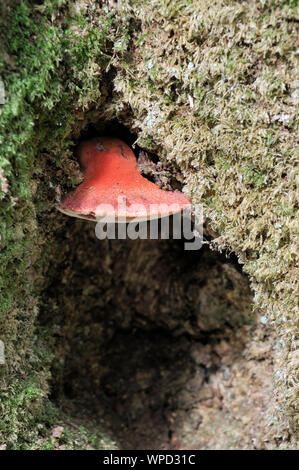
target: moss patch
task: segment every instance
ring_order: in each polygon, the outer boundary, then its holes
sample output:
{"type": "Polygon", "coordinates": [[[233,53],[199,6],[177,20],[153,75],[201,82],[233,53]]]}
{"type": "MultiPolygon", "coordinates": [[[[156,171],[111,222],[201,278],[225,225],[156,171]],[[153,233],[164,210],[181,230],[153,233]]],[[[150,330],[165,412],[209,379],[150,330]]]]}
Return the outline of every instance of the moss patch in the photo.
{"type": "Polygon", "coordinates": [[[125,1],[113,9],[110,2],[90,2],[50,0],[41,4],[28,0],[2,3],[0,25],[5,29],[1,37],[0,76],[5,88],[5,104],[1,106],[0,127],[0,205],[0,293],[1,339],[5,344],[6,364],[1,366],[1,442],[12,448],[34,447],[37,440],[46,435],[56,418],[45,404],[49,390],[49,372],[54,346],[49,347],[49,332],[36,330],[36,319],[39,311],[40,297],[55,274],[55,261],[51,259],[54,229],[62,223],[52,208],[62,189],[75,185],[80,177],[77,163],[73,156],[73,147],[81,132],[90,123],[97,124],[115,117],[137,135],[140,147],[158,153],[161,160],[180,169],[184,177],[184,190],[196,204],[202,203],[208,224],[217,235],[213,241],[215,249],[234,251],[250,277],[255,294],[255,307],[261,309],[263,321],[273,326],[276,332],[273,359],[275,364],[274,389],[269,416],[272,430],[266,429],[264,434],[290,445],[295,441],[295,415],[298,405],[296,370],[298,366],[295,344],[297,323],[296,284],[296,235],[295,138],[298,97],[295,79],[297,31],[296,1],[174,1],[125,1]]]}
{"type": "Polygon", "coordinates": [[[71,186],[77,181],[76,164],[71,165],[67,162],[72,144],[71,132],[83,126],[78,120],[87,106],[95,102],[100,103],[107,87],[102,84],[102,77],[110,59],[106,51],[112,49],[109,34],[113,21],[110,15],[98,17],[96,24],[92,28],[89,16],[81,17],[65,8],[66,2],[49,2],[42,6],[26,1],[17,2],[2,5],[2,25],[6,26],[2,39],[1,70],[0,74],[5,90],[5,103],[2,107],[0,120],[1,136],[1,154],[0,158],[1,174],[7,183],[0,192],[1,204],[0,230],[1,234],[0,291],[1,339],[5,345],[6,365],[1,367],[1,425],[2,441],[9,447],[17,448],[30,445],[45,428],[43,423],[51,422],[51,412],[45,416],[43,402],[48,392],[49,366],[51,362],[51,353],[43,341],[42,334],[36,334],[35,322],[38,311],[39,294],[44,285],[43,273],[49,254],[47,244],[51,238],[50,229],[47,225],[39,226],[37,217],[43,212],[45,218],[51,208],[48,201],[55,197],[55,187],[61,173],[57,173],[59,168],[66,168],[65,184],[71,186]]]}

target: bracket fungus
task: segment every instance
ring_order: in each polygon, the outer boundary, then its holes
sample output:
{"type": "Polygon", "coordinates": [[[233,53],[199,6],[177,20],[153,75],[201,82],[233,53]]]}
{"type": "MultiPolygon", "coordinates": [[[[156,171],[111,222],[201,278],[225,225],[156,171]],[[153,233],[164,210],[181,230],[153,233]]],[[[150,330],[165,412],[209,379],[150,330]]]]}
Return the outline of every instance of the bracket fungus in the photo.
{"type": "Polygon", "coordinates": [[[168,216],[177,213],[190,206],[190,199],[179,191],[167,191],[163,190],[142,176],[139,172],[136,158],[133,152],[124,142],[117,138],[99,137],[82,142],[79,147],[78,152],[84,175],[84,181],[62,200],[56,208],[65,214],[75,217],[96,221],[115,222],[129,222],[133,220],[137,222],[168,216]]]}

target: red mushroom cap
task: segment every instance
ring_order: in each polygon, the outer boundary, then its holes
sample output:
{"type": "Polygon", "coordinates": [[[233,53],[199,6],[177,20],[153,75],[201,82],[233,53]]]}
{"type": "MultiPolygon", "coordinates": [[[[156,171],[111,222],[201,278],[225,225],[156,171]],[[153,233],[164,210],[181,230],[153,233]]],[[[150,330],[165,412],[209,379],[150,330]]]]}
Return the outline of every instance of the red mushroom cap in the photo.
{"type": "Polygon", "coordinates": [[[101,137],[91,139],[82,143],[79,147],[78,153],[84,174],[84,181],[72,193],[68,194],[57,208],[62,212],[71,216],[97,221],[105,217],[106,221],[124,222],[134,219],[138,222],[170,215],[179,212],[190,205],[189,199],[183,194],[177,191],[165,191],[143,177],[139,172],[135,155],[125,143],[116,138],[101,137]]]}

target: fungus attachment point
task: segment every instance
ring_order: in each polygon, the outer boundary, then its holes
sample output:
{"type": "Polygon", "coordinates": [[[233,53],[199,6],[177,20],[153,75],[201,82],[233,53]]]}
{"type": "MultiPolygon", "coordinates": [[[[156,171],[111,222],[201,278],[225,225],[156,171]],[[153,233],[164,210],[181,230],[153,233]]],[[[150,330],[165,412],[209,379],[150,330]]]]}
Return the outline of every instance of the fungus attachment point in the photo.
{"type": "Polygon", "coordinates": [[[80,144],[78,152],[84,175],[84,181],[71,193],[66,195],[61,204],[56,206],[62,213],[75,217],[96,221],[100,221],[104,218],[106,222],[129,222],[133,220],[137,222],[168,216],[181,211],[191,205],[189,199],[183,194],[177,191],[165,191],[143,177],[139,172],[135,155],[127,145],[117,138],[99,137],[84,142],[80,144]]]}

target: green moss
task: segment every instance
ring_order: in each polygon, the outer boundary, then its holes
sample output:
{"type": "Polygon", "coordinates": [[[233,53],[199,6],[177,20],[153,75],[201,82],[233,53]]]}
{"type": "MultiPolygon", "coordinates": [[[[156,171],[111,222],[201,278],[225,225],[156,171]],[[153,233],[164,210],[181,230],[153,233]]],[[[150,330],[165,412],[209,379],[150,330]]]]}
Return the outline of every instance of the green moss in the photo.
{"type": "Polygon", "coordinates": [[[284,372],[279,375],[277,393],[280,406],[278,425],[284,436],[295,429],[295,410],[298,406],[295,380],[288,381],[286,377],[294,377],[298,365],[292,337],[296,328],[295,271],[294,241],[297,237],[294,217],[296,212],[296,191],[294,165],[297,153],[295,142],[296,104],[298,100],[294,79],[296,63],[295,54],[296,18],[294,2],[240,2],[196,1],[191,3],[171,1],[166,4],[153,0],[145,3],[138,1],[130,2],[131,21],[141,23],[140,32],[135,33],[133,62],[138,65],[127,73],[119,67],[115,82],[124,102],[131,108],[140,128],[139,141],[142,146],[150,134],[154,143],[150,147],[157,150],[162,158],[175,161],[186,175],[186,190],[193,198],[193,202],[204,204],[204,212],[220,236],[214,242],[221,248],[233,250],[252,279],[257,307],[261,308],[275,324],[277,333],[284,340],[284,350],[278,352],[277,361],[284,372]],[[139,85],[132,90],[129,85],[130,79],[139,85]],[[155,72],[151,77],[150,87],[148,78],[151,70],[155,72]]]}
{"type": "Polygon", "coordinates": [[[51,448],[52,440],[44,436],[57,417],[54,413],[42,413],[47,398],[51,352],[46,345],[48,338],[36,330],[36,319],[39,309],[40,294],[45,285],[44,273],[56,269],[48,266],[51,248],[46,242],[50,237],[47,224],[39,224],[40,217],[50,217],[57,185],[73,186],[78,179],[72,154],[73,142],[88,122],[117,116],[138,135],[139,144],[178,166],[186,178],[185,190],[196,204],[202,203],[213,228],[220,235],[214,242],[219,248],[234,251],[252,280],[256,304],[274,324],[283,347],[275,353],[278,374],[276,378],[277,416],[274,433],[280,440],[294,436],[296,410],[298,406],[295,376],[297,365],[294,337],[297,309],[295,295],[296,229],[295,142],[297,93],[295,86],[296,1],[191,1],[123,1],[117,10],[61,0],[49,0],[41,5],[29,0],[15,0],[2,4],[0,74],[5,86],[6,98],[0,118],[0,166],[8,183],[8,192],[0,190],[0,293],[1,337],[6,347],[6,366],[1,366],[0,419],[1,441],[12,448],[36,448],[40,445],[51,448]]]}
{"type": "MultiPolygon", "coordinates": [[[[101,97],[101,79],[110,59],[107,50],[111,51],[108,34],[113,22],[111,15],[98,17],[97,27],[91,27],[88,17],[69,15],[66,20],[61,16],[65,1],[50,1],[39,8],[29,1],[15,1],[13,8],[3,4],[2,10],[5,32],[1,40],[2,47],[0,75],[4,83],[6,95],[0,119],[0,166],[8,183],[8,192],[1,191],[0,248],[0,310],[2,318],[0,336],[5,344],[6,365],[2,367],[1,406],[1,442],[12,448],[23,448],[25,443],[34,442],[52,419],[42,413],[43,403],[48,393],[49,365],[51,355],[44,341],[37,337],[35,319],[38,312],[38,292],[43,283],[42,273],[47,261],[47,252],[39,259],[45,235],[38,227],[36,221],[36,211],[46,210],[41,201],[46,192],[39,193],[33,204],[32,183],[34,175],[43,173],[45,155],[51,159],[54,151],[59,157],[57,165],[63,165],[64,159],[69,157],[72,140],[68,138],[75,125],[77,114],[101,97]],[[52,22],[53,17],[63,18],[59,27],[52,22]]],[[[67,184],[72,186],[77,180],[70,175],[67,184]]]]}

